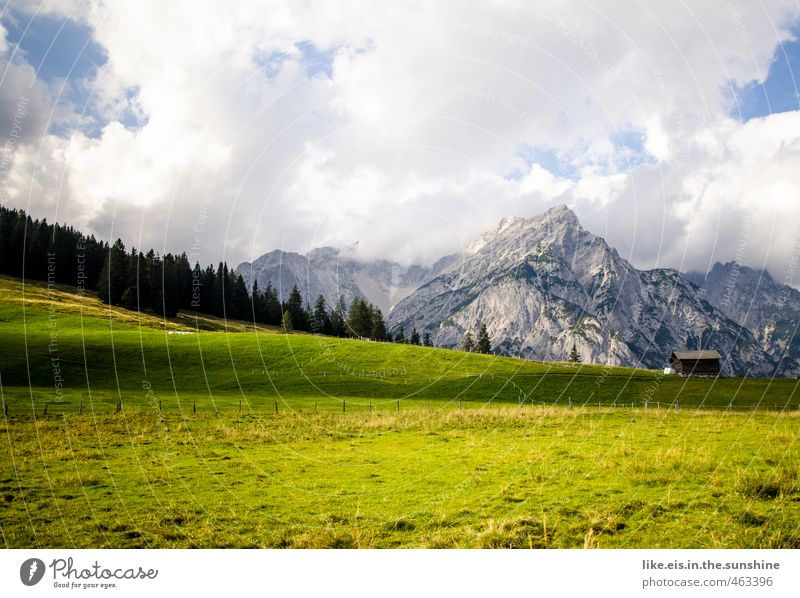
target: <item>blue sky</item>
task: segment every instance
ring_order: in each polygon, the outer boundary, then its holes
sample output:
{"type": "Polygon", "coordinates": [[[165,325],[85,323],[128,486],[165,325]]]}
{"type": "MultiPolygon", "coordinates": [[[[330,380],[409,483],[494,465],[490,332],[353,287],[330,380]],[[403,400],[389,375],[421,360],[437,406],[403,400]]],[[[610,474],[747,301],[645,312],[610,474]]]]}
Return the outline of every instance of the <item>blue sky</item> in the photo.
{"type": "Polygon", "coordinates": [[[106,62],[106,56],[102,47],[93,41],[91,27],[74,21],[48,16],[38,16],[32,17],[12,11],[1,20],[8,32],[7,39],[12,44],[19,44],[19,48],[28,63],[37,70],[37,76],[45,82],[50,83],[61,78],[80,79],[91,75],[98,67],[106,62]]]}
{"type": "Polygon", "coordinates": [[[740,89],[735,89],[736,99],[731,115],[744,121],[757,117],[800,109],[800,100],[798,96],[800,89],[800,41],[790,41],[780,45],[775,52],[768,76],[763,84],[753,83],[740,89]]]}

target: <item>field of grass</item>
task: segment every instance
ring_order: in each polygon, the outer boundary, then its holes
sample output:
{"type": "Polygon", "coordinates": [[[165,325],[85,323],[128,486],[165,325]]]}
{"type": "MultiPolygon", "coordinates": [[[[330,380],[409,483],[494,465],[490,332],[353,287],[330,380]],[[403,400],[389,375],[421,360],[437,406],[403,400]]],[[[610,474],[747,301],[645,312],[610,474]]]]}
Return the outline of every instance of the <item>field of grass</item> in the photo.
{"type": "Polygon", "coordinates": [[[102,305],[91,296],[0,277],[0,388],[5,416],[0,425],[0,531],[6,547],[187,547],[192,546],[391,547],[800,547],[799,396],[797,380],[740,379],[688,380],[644,370],[528,361],[429,348],[319,337],[187,314],[169,321],[102,305]]]}
{"type": "Polygon", "coordinates": [[[800,548],[800,502],[798,420],[797,416],[680,413],[614,409],[494,408],[461,412],[419,409],[395,414],[323,414],[231,417],[128,414],[93,417],[73,414],[37,420],[12,418],[3,426],[0,526],[5,545],[16,547],[669,547],[733,547],[800,548]]]}

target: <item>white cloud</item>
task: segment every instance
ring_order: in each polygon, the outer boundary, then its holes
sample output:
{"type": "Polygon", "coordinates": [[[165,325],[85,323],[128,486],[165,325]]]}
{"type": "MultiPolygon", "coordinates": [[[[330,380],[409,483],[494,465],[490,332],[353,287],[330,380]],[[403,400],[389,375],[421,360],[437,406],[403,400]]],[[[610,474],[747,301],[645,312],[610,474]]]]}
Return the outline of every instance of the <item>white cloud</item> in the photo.
{"type": "MultiPolygon", "coordinates": [[[[731,260],[740,234],[731,213],[752,215],[752,228],[790,235],[784,228],[800,210],[789,198],[799,176],[790,168],[797,137],[792,116],[781,115],[740,124],[730,120],[726,84],[764,80],[776,45],[788,38],[799,11],[793,2],[686,5],[562,2],[517,7],[493,3],[471,6],[452,1],[389,4],[378,10],[370,3],[198,2],[97,2],[83,3],[82,16],[109,57],[91,82],[96,111],[106,124],[95,139],[77,130],[66,136],[40,138],[41,150],[19,152],[13,180],[38,190],[31,207],[60,205],[59,214],[100,234],[129,237],[141,244],[180,250],[192,246],[196,221],[205,213],[202,260],[246,260],[277,246],[300,251],[324,243],[358,244],[361,255],[426,261],[464,246],[473,235],[509,214],[531,215],[559,200],[572,204],[588,228],[604,235],[637,264],[701,267],[712,255],[731,260]],[[578,174],[570,181],[552,165],[527,164],[519,158],[519,147],[542,148],[578,174]],[[641,150],[623,149],[613,140],[633,130],[643,138],[641,150]],[[636,150],[653,157],[657,164],[628,162],[636,150]],[[120,124],[131,112],[141,117],[141,128],[120,124]],[[782,215],[773,230],[766,220],[774,211],[782,215]],[[332,65],[329,72],[308,65],[314,61],[332,65]]],[[[776,269],[792,248],[782,241],[772,243],[768,263],[776,269]]],[[[56,15],[69,14],[69,3],[56,3],[56,15]]],[[[761,260],[754,250],[746,260],[761,260]]]]}

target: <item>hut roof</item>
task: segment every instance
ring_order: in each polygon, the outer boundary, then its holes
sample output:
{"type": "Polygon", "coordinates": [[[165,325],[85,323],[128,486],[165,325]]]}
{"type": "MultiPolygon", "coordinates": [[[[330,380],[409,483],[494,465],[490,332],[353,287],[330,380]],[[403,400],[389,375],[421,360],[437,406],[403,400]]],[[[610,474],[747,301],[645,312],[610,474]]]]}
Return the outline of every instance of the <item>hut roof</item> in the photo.
{"type": "Polygon", "coordinates": [[[686,351],[674,351],[673,356],[680,360],[696,360],[717,359],[721,359],[721,355],[715,350],[688,350],[686,351]]]}

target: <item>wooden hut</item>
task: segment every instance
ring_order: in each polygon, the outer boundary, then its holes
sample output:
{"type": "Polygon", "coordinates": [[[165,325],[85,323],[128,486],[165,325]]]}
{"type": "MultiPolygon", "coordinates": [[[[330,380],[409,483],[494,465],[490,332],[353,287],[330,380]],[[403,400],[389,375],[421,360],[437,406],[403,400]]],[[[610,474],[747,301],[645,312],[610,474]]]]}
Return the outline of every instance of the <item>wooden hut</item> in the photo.
{"type": "Polygon", "coordinates": [[[670,357],[669,362],[678,375],[685,376],[693,376],[716,377],[720,375],[720,354],[714,350],[687,350],[685,351],[673,351],[670,357]]]}

